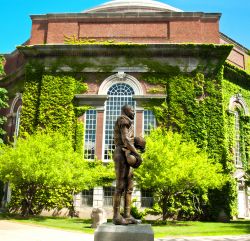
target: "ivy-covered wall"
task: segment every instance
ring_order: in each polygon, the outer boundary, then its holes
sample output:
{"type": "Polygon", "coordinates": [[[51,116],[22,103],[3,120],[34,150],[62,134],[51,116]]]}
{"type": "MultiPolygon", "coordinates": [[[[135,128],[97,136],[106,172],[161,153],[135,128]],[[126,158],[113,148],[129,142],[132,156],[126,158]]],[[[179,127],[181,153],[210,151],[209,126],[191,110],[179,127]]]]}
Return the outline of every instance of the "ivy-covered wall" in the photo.
{"type": "Polygon", "coordinates": [[[72,141],[72,143],[77,151],[80,152],[80,148],[83,144],[83,135],[84,133],[83,124],[77,120],[79,116],[83,114],[89,107],[76,108],[74,102],[74,97],[76,93],[84,93],[87,89],[87,85],[69,74],[45,73],[43,65],[32,62],[27,64],[25,77],[26,77],[23,96],[23,104],[21,118],[20,134],[25,136],[25,132],[30,133],[34,133],[39,128],[45,128],[49,130],[58,130],[69,137],[72,141]]]}
{"type": "MultiPolygon", "coordinates": [[[[149,83],[157,87],[151,92],[157,94],[159,85],[161,93],[166,93],[166,101],[163,103],[155,102],[145,103],[145,107],[153,110],[159,124],[163,126],[183,134],[186,138],[195,140],[198,146],[206,150],[214,162],[220,162],[223,166],[229,178],[228,184],[221,190],[214,191],[209,194],[210,200],[210,206],[206,206],[206,214],[210,217],[216,219],[222,211],[230,217],[236,215],[237,203],[236,183],[232,176],[234,169],[233,155],[232,151],[234,144],[234,119],[232,114],[227,111],[229,100],[234,93],[241,91],[246,102],[250,104],[250,94],[248,88],[248,83],[249,77],[244,71],[240,72],[227,64],[224,69],[219,64],[217,69],[211,63],[211,66],[202,66],[203,61],[194,72],[189,73],[183,68],[181,72],[179,67],[174,67],[161,62],[147,58],[137,63],[133,58],[126,64],[133,66],[139,63],[148,68],[148,73],[138,74],[137,78],[142,81],[149,83]]],[[[81,80],[76,77],[76,72],[82,71],[84,66],[90,66],[87,62],[83,66],[77,65],[72,69],[72,73],[58,73],[59,68],[62,63],[58,61],[49,72],[45,72],[41,63],[31,62],[26,66],[26,78],[23,96],[23,106],[21,120],[21,134],[27,132],[32,133],[39,127],[60,130],[71,138],[76,151],[83,153],[83,139],[84,127],[82,122],[76,120],[90,107],[77,107],[74,102],[74,94],[86,92],[86,87],[81,80]]],[[[249,120],[247,116],[242,116],[242,132],[246,133],[241,145],[244,149],[245,163],[248,162],[249,151],[248,136],[250,132],[249,120]]],[[[102,66],[98,66],[104,73],[109,72],[113,67],[112,62],[109,71],[102,66]]],[[[198,57],[204,60],[204,55],[198,57]]],[[[85,61],[89,60],[85,57],[85,61]]]]}
{"type": "MultiPolygon", "coordinates": [[[[225,73],[223,83],[223,102],[225,110],[229,110],[229,102],[232,97],[239,98],[245,102],[246,106],[246,110],[244,110],[244,107],[236,109],[238,110],[240,121],[240,136],[241,158],[245,171],[248,169],[250,154],[250,118],[249,114],[250,102],[250,75],[234,66],[229,64],[225,64],[225,73]]],[[[228,134],[227,138],[229,149],[230,151],[235,145],[235,133],[234,129],[235,123],[235,118],[234,113],[228,111],[227,114],[226,125],[228,130],[228,134]]]]}
{"type": "Polygon", "coordinates": [[[1,54],[0,57],[0,80],[3,75],[4,77],[5,72],[4,74],[4,62],[5,60],[3,56],[1,54]]]}
{"type": "Polygon", "coordinates": [[[232,176],[232,160],[228,150],[226,121],[227,120],[222,89],[223,89],[223,67],[216,73],[205,76],[203,73],[184,74],[179,72],[176,76],[176,70],[174,70],[174,75],[162,73],[150,73],[144,74],[144,79],[152,83],[165,85],[167,96],[166,101],[160,105],[153,102],[149,104],[145,103],[145,107],[153,110],[159,124],[178,132],[182,133],[186,138],[195,140],[198,146],[206,150],[211,158],[216,162],[220,162],[223,166],[225,171],[228,175],[229,180],[227,185],[221,190],[213,190],[209,195],[210,201],[210,205],[205,208],[204,212],[208,216],[205,218],[217,219],[222,212],[231,217],[236,214],[236,183],[232,176]]]}

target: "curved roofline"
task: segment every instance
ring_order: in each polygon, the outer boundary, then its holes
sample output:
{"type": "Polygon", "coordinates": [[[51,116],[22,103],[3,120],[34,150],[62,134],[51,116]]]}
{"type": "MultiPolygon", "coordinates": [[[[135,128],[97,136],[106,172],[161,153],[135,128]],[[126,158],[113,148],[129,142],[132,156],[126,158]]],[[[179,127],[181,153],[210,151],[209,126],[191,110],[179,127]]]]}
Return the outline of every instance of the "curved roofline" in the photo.
{"type": "Polygon", "coordinates": [[[84,13],[103,12],[115,11],[116,12],[123,12],[136,11],[134,12],[143,11],[155,11],[160,12],[158,11],[164,12],[162,11],[175,12],[183,12],[182,10],[161,2],[152,0],[114,0],[105,3],[93,8],[83,11],[84,13]]]}

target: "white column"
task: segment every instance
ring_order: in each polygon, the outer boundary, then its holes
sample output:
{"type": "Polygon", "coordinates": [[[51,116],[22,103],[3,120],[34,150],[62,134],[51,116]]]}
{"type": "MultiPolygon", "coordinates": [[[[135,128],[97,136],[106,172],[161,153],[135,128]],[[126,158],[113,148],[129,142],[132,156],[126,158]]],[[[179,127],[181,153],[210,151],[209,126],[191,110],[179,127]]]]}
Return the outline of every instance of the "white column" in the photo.
{"type": "Polygon", "coordinates": [[[137,199],[135,200],[137,201],[132,204],[138,208],[142,207],[141,206],[141,193],[139,189],[135,187],[132,194],[132,200],[135,199],[137,199]]]}

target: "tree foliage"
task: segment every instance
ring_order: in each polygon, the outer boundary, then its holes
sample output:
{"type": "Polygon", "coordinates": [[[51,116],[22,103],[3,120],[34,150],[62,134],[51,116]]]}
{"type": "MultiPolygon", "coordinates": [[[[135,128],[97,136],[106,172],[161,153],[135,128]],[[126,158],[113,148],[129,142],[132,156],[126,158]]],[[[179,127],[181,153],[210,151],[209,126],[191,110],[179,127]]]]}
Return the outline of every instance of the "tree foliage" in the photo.
{"type": "Polygon", "coordinates": [[[102,166],[98,163],[90,163],[83,160],[81,155],[76,152],[74,152],[71,141],[61,134],[56,132],[52,133],[39,132],[33,135],[28,135],[23,139],[19,139],[15,148],[8,146],[1,146],[0,151],[0,179],[6,182],[9,181],[12,186],[12,198],[10,204],[10,210],[17,211],[20,209],[22,215],[27,215],[38,214],[44,209],[48,210],[53,209],[60,209],[65,207],[73,210],[73,195],[84,189],[93,188],[103,177],[106,178],[108,168],[102,166]]]}
{"type": "Polygon", "coordinates": [[[209,189],[217,188],[221,188],[226,180],[225,176],[222,173],[222,166],[219,164],[208,158],[206,153],[197,148],[196,144],[192,141],[184,141],[181,135],[170,131],[168,132],[163,129],[158,128],[152,132],[146,139],[147,143],[147,149],[143,156],[143,164],[136,170],[135,174],[138,185],[142,188],[154,190],[154,197],[158,204],[164,221],[170,216],[177,215],[183,212],[190,210],[194,212],[199,208],[194,206],[200,204],[198,198],[202,196],[203,201],[207,200],[207,194],[209,189]]]}
{"type": "MultiPolygon", "coordinates": [[[[7,95],[7,90],[6,90],[2,88],[0,88],[0,111],[2,108],[6,108],[8,106],[7,101],[8,100],[7,95]]],[[[0,115],[0,144],[4,142],[2,141],[1,137],[5,132],[2,128],[3,125],[6,120],[6,117],[0,115]]]]}

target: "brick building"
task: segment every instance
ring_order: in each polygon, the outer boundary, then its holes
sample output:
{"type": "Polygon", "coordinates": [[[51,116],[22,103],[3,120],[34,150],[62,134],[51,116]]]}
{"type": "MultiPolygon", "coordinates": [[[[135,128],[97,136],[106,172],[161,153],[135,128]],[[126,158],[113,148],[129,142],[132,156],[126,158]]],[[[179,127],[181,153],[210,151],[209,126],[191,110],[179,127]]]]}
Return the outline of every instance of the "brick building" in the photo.
{"type": "MultiPolygon", "coordinates": [[[[32,26],[30,39],[11,53],[6,55],[5,71],[7,76],[1,86],[10,90],[11,99],[10,108],[3,113],[9,118],[6,127],[9,137],[18,136],[25,76],[25,65],[35,60],[43,64],[45,71],[56,65],[56,72],[66,73],[77,72],[78,76],[85,76],[89,88],[87,93],[74,95],[79,106],[90,105],[94,108],[78,118],[85,123],[85,140],[84,153],[86,159],[91,159],[95,157],[106,162],[110,161],[109,153],[113,150],[113,124],[120,112],[120,107],[126,103],[133,105],[136,111],[136,135],[143,135],[149,133],[150,129],[157,125],[153,112],[144,108],[143,103],[151,100],[164,101],[166,97],[164,86],[150,83],[143,79],[143,73],[150,72],[150,66],[146,64],[148,58],[156,62],[179,68],[181,72],[190,73],[198,69],[202,64],[204,74],[215,71],[226,60],[245,71],[249,50],[219,31],[221,13],[186,12],[157,1],[145,0],[130,1],[126,0],[115,0],[85,11],[78,13],[31,15],[32,26]],[[133,43],[130,47],[119,48],[114,43],[133,43]],[[233,49],[228,51],[223,48],[224,44],[233,44],[233,49]],[[89,44],[78,44],[82,41],[87,41],[89,44]],[[216,48],[209,49],[212,44],[216,48]],[[76,70],[76,65],[80,67],[76,70]]],[[[98,187],[93,190],[84,191],[76,197],[75,205],[83,215],[87,215],[93,207],[105,207],[110,210],[114,187],[106,188],[98,187]]],[[[241,185],[238,191],[238,217],[246,217],[249,213],[247,190],[245,185],[242,190],[243,174],[244,172],[239,164],[237,176],[241,185]]],[[[151,194],[144,190],[135,190],[134,194],[138,201],[137,206],[150,206],[152,202],[151,194]]],[[[238,103],[243,109],[247,110],[244,100],[235,97],[231,104],[238,103]]]]}

